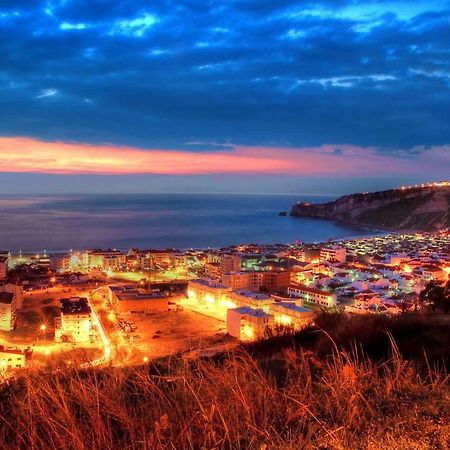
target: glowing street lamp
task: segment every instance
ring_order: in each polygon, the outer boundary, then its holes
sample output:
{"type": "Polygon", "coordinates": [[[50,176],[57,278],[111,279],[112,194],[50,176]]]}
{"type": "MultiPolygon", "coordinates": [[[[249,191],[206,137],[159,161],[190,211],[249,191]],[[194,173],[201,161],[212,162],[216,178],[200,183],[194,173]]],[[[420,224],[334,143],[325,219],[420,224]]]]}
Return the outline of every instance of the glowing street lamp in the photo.
{"type": "Polygon", "coordinates": [[[41,324],[40,329],[40,331],[42,331],[44,335],[44,340],[46,340],[46,331],[47,327],[46,324],[41,324]]]}

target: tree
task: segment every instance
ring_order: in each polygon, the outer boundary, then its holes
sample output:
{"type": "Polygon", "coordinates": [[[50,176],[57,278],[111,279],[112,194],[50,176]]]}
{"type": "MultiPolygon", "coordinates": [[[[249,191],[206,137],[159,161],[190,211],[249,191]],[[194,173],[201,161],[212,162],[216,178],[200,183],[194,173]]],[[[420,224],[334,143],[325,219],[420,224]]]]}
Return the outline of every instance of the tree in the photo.
{"type": "Polygon", "coordinates": [[[419,301],[421,308],[428,309],[435,312],[442,312],[446,313],[450,312],[450,280],[445,283],[430,282],[422,291],[419,296],[419,301]]]}

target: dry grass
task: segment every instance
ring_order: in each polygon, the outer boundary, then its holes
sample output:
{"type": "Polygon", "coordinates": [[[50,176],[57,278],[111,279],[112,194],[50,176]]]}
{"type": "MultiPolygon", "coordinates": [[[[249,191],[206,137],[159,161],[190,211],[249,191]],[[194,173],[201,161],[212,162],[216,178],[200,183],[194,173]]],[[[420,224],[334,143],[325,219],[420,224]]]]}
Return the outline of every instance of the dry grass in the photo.
{"type": "Polygon", "coordinates": [[[388,336],[391,340],[390,359],[376,362],[353,349],[345,351],[336,346],[332,354],[318,359],[314,352],[290,347],[265,359],[253,357],[242,350],[215,361],[209,360],[186,362],[176,359],[157,365],[125,369],[56,369],[52,372],[30,373],[0,386],[0,449],[153,449],[157,448],[180,449],[218,448],[293,449],[311,448],[332,449],[447,449],[450,439],[450,424],[449,379],[445,372],[429,368],[424,371],[402,358],[392,338],[388,336]]]}

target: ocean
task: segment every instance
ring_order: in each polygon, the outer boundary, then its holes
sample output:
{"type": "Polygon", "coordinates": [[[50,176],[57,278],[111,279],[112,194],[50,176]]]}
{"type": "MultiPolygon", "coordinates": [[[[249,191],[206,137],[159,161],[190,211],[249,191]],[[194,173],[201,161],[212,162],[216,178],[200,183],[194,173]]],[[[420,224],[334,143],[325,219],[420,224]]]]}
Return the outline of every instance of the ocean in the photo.
{"type": "Polygon", "coordinates": [[[308,242],[367,235],[367,231],[346,227],[332,222],[313,219],[277,216],[280,211],[288,211],[296,201],[330,201],[332,197],[314,197],[294,195],[243,195],[211,194],[93,194],[81,195],[0,196],[0,248],[16,252],[54,252],[90,248],[114,248],[126,250],[131,247],[146,248],[217,248],[229,245],[247,243],[291,243],[297,241],[308,242]]]}

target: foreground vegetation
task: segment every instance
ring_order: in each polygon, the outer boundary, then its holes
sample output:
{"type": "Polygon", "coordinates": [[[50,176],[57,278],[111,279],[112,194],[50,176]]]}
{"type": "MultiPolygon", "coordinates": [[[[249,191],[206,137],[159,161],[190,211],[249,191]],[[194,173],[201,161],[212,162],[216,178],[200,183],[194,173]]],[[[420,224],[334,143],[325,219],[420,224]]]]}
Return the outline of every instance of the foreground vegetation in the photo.
{"type": "Polygon", "coordinates": [[[446,449],[450,440],[450,398],[445,345],[433,353],[432,362],[428,357],[407,359],[402,354],[402,344],[398,346],[393,337],[401,327],[406,335],[414,329],[422,338],[421,354],[441,339],[447,339],[443,318],[406,317],[392,321],[377,317],[351,318],[335,315],[320,317],[315,327],[296,335],[286,335],[243,348],[232,354],[208,360],[188,361],[178,358],[131,369],[57,369],[49,373],[29,373],[0,386],[0,448],[90,449],[219,448],[299,448],[446,449]],[[380,335],[386,340],[378,353],[374,354],[369,344],[379,343],[380,335]],[[432,325],[438,331],[435,335],[429,334],[432,325]],[[417,328],[418,321],[422,321],[422,329],[417,328]]]}

